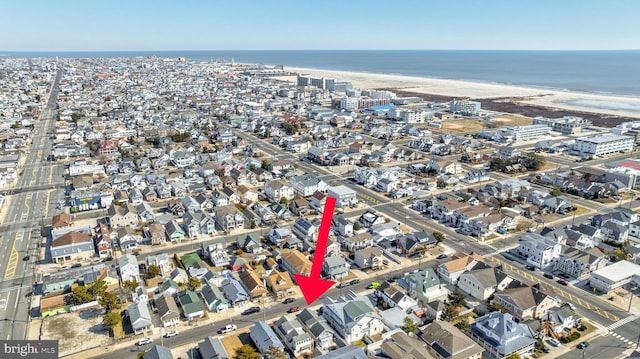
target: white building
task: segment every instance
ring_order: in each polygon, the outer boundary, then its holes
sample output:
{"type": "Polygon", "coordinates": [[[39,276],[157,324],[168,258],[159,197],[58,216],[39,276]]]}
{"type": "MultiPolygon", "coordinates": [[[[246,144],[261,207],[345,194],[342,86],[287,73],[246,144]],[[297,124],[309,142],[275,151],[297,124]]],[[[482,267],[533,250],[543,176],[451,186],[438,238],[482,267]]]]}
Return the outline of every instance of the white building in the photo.
{"type": "Polygon", "coordinates": [[[479,102],[467,100],[452,100],[450,103],[450,112],[455,113],[461,113],[464,115],[478,115],[480,111],[481,107],[481,103],[479,102]]]}
{"type": "Polygon", "coordinates": [[[624,260],[615,263],[591,273],[590,282],[590,286],[604,292],[608,292],[632,282],[636,282],[636,285],[640,285],[640,265],[624,260]]]}
{"type": "Polygon", "coordinates": [[[340,104],[340,108],[343,109],[350,111],[353,110],[357,110],[359,105],[359,99],[354,97],[345,97],[341,99],[340,104]]]}
{"type": "Polygon", "coordinates": [[[549,238],[533,233],[524,235],[519,241],[519,245],[515,252],[527,258],[527,262],[536,267],[540,268],[544,268],[550,265],[552,261],[560,256],[562,245],[549,238]]]}
{"type": "Polygon", "coordinates": [[[549,134],[551,128],[546,125],[539,124],[539,125],[516,126],[507,128],[502,130],[503,134],[507,136],[511,137],[515,140],[519,140],[524,141],[532,140],[549,134]]]}
{"type": "Polygon", "coordinates": [[[610,134],[606,134],[589,137],[576,139],[574,146],[574,150],[584,155],[596,155],[594,156],[604,155],[612,153],[629,151],[633,149],[634,140],[633,137],[610,134]]]}
{"type": "Polygon", "coordinates": [[[327,196],[336,198],[336,207],[342,207],[355,206],[358,202],[356,195],[356,191],[344,185],[339,185],[341,186],[329,187],[327,191],[327,196]]]}

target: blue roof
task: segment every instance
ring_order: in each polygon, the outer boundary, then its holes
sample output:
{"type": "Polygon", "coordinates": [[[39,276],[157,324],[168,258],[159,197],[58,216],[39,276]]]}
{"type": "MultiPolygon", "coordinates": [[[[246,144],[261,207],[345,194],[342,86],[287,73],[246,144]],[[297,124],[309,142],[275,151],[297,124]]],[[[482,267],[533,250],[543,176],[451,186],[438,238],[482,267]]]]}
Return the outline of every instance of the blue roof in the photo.
{"type": "Polygon", "coordinates": [[[370,110],[374,111],[387,110],[394,108],[395,108],[395,105],[392,103],[385,105],[380,105],[368,107],[367,109],[370,110]]]}

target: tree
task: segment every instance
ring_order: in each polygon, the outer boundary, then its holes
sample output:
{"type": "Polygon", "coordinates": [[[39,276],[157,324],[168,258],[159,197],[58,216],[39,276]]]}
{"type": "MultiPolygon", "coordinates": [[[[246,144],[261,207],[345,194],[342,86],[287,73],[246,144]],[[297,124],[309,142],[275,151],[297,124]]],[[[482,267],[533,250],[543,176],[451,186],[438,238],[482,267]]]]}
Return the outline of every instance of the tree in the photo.
{"type": "Polygon", "coordinates": [[[413,333],[418,329],[418,325],[409,317],[405,317],[404,320],[404,326],[401,328],[405,333],[410,334],[408,333],[413,333]]]}
{"type": "Polygon", "coordinates": [[[466,297],[458,287],[457,288],[456,286],[454,291],[449,293],[447,298],[447,302],[450,303],[455,306],[465,306],[466,304],[466,297]]]}
{"type": "Polygon", "coordinates": [[[459,320],[453,325],[461,331],[464,332],[468,332],[471,328],[469,323],[466,317],[460,317],[460,320],[459,320]]]}
{"type": "Polygon", "coordinates": [[[103,295],[99,298],[98,303],[106,310],[104,311],[109,311],[120,308],[117,297],[114,293],[108,292],[106,292],[102,294],[103,295]]]}
{"type": "Polygon", "coordinates": [[[83,304],[89,302],[94,299],[93,295],[90,293],[88,287],[84,286],[76,286],[72,291],[72,298],[74,303],[77,304],[83,304]]]}
{"type": "Polygon", "coordinates": [[[122,322],[122,318],[119,312],[117,311],[109,311],[103,318],[102,323],[105,328],[109,330],[111,330],[117,325],[122,322]]]}
{"type": "Polygon", "coordinates": [[[252,346],[248,344],[244,344],[244,345],[240,347],[235,350],[235,359],[260,359],[261,355],[258,353],[256,351],[252,346]]]}
{"type": "Polygon", "coordinates": [[[201,280],[197,277],[189,277],[187,284],[187,288],[190,290],[194,291],[200,288],[201,286],[201,280]]]}
{"type": "Polygon", "coordinates": [[[440,316],[439,320],[449,322],[458,316],[459,313],[457,307],[448,303],[446,303],[444,308],[440,316]]]}
{"type": "Polygon", "coordinates": [[[521,356],[517,353],[512,353],[512,354],[506,357],[506,359],[521,359],[521,356]]]}
{"type": "Polygon", "coordinates": [[[560,196],[562,193],[561,189],[558,187],[556,187],[550,192],[551,196],[560,196]]]}
{"type": "Polygon", "coordinates": [[[270,346],[266,354],[265,355],[265,359],[286,359],[286,357],[284,353],[280,348],[272,346],[270,346]]]}
{"type": "Polygon", "coordinates": [[[433,237],[436,239],[437,243],[440,243],[444,241],[445,239],[445,235],[441,232],[437,231],[434,231],[433,233],[433,237]]]}
{"type": "Polygon", "coordinates": [[[95,281],[90,284],[88,288],[88,292],[95,298],[101,296],[106,292],[107,286],[106,282],[104,280],[100,279],[95,281]]]}
{"type": "Polygon", "coordinates": [[[266,159],[263,159],[261,163],[261,168],[267,170],[268,170],[270,166],[270,162],[266,159]]]}
{"type": "Polygon", "coordinates": [[[255,229],[257,226],[256,222],[254,221],[256,220],[251,220],[250,224],[250,228],[253,229],[255,229]]]}
{"type": "Polygon", "coordinates": [[[72,113],[70,117],[73,122],[77,122],[82,116],[80,113],[76,112],[72,113]]]}
{"type": "Polygon", "coordinates": [[[279,202],[280,204],[287,205],[288,203],[288,202],[287,198],[283,197],[282,196],[279,202]]]}
{"type": "Polygon", "coordinates": [[[152,264],[147,267],[147,278],[153,278],[159,275],[160,274],[160,270],[159,266],[155,265],[156,264],[152,264]]]}
{"type": "Polygon", "coordinates": [[[131,291],[135,291],[135,290],[139,285],[139,283],[135,281],[131,280],[127,280],[123,282],[124,287],[125,287],[131,291]]]}
{"type": "Polygon", "coordinates": [[[353,227],[354,231],[355,229],[356,231],[361,229],[361,225],[360,222],[356,221],[357,222],[354,222],[353,227]]]}

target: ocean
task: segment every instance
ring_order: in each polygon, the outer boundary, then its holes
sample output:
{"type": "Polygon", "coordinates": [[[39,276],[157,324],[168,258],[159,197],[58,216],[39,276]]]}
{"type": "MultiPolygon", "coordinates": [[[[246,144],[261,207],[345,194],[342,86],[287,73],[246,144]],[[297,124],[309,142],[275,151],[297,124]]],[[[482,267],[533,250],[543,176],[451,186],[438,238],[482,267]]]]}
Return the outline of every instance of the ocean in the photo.
{"type": "Polygon", "coordinates": [[[146,51],[132,52],[0,52],[0,56],[23,57],[52,57],[69,58],[92,57],[134,57],[138,56],[181,57],[198,61],[224,60],[242,63],[253,63],[322,69],[376,73],[506,84],[562,90],[640,97],[640,50],[610,51],[500,51],[478,50],[308,50],[304,51],[284,50],[280,51],[146,51]]]}

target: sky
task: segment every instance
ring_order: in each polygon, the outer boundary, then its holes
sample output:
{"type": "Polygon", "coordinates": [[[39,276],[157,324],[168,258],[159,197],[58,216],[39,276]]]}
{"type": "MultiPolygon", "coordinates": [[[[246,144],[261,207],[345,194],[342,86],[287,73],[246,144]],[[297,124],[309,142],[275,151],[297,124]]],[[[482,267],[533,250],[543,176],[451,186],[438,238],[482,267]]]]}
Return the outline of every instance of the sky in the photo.
{"type": "Polygon", "coordinates": [[[169,50],[296,50],[319,49],[484,49],[517,50],[581,50],[640,49],[640,1],[630,0],[607,1],[583,0],[439,0],[392,1],[364,0],[332,0],[310,1],[299,0],[253,1],[244,0],[210,1],[121,0],[93,1],[80,0],[42,1],[0,0],[0,51],[118,51],[169,50]]]}

